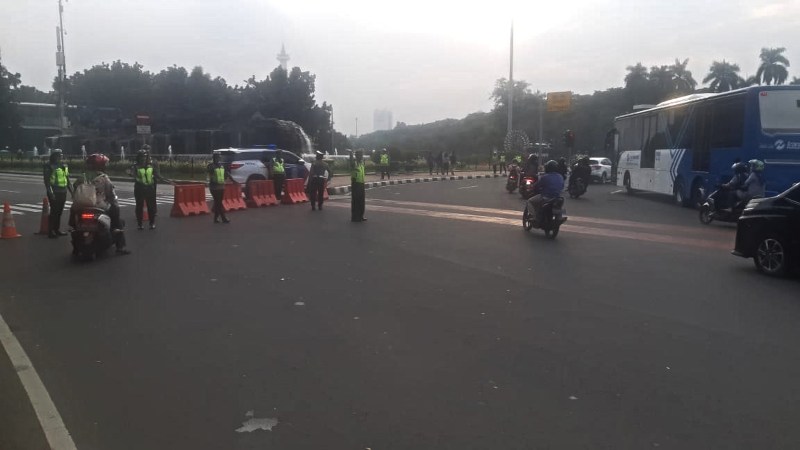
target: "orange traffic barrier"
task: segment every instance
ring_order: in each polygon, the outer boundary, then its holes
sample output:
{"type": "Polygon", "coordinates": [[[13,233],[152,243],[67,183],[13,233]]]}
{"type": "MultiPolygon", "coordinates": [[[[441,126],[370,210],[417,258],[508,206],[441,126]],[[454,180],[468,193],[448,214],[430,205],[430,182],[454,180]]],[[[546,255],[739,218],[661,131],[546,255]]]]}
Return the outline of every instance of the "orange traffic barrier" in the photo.
{"type": "Polygon", "coordinates": [[[249,191],[246,202],[248,207],[253,207],[273,206],[278,204],[278,201],[275,195],[273,180],[253,180],[248,183],[248,189],[249,191]]]}
{"type": "Polygon", "coordinates": [[[171,217],[184,217],[192,215],[209,214],[210,212],[205,195],[205,185],[201,184],[182,184],[174,186],[174,203],[171,212],[171,217]]]}
{"type": "Polygon", "coordinates": [[[14,219],[12,215],[10,206],[8,202],[4,202],[2,225],[2,230],[0,233],[0,239],[18,238],[22,236],[17,232],[14,219]]]}
{"type": "Polygon", "coordinates": [[[308,198],[305,191],[304,179],[300,178],[296,178],[294,179],[287,179],[285,182],[285,190],[281,202],[283,204],[293,204],[297,203],[308,202],[308,198]]]}
{"type": "Polygon", "coordinates": [[[246,209],[247,207],[242,196],[241,185],[232,183],[225,185],[222,203],[225,211],[239,210],[246,209]]]}
{"type": "Polygon", "coordinates": [[[48,198],[44,196],[40,224],[40,230],[34,234],[43,235],[49,235],[49,219],[50,211],[48,198]]]}

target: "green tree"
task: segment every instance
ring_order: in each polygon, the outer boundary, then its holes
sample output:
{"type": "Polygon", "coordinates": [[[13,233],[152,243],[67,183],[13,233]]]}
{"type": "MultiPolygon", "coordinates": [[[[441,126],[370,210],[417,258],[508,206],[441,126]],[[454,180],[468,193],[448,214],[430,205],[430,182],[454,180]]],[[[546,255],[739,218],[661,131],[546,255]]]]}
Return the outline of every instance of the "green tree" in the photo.
{"type": "Polygon", "coordinates": [[[20,120],[16,107],[15,100],[15,91],[20,82],[20,74],[9,72],[0,60],[0,148],[7,146],[15,146],[17,133],[19,128],[20,120]]]}
{"type": "Polygon", "coordinates": [[[800,78],[798,77],[793,77],[791,82],[788,84],[793,85],[800,85],[800,78]]]}
{"type": "Polygon", "coordinates": [[[695,90],[697,83],[693,77],[691,71],[687,70],[687,66],[690,58],[686,58],[683,62],[676,58],[674,64],[670,66],[675,91],[681,95],[689,94],[695,90]]]}
{"type": "Polygon", "coordinates": [[[52,104],[57,102],[57,97],[54,91],[46,92],[41,91],[34,87],[25,85],[20,85],[16,91],[14,96],[16,101],[21,102],[44,103],[50,103],[52,104]]]}
{"type": "Polygon", "coordinates": [[[787,68],[790,64],[787,58],[783,54],[786,49],[782,46],[777,48],[762,48],[760,56],[761,62],[756,74],[756,79],[760,82],[769,85],[773,84],[780,85],[784,83],[788,77],[788,72],[787,68]]]}
{"type": "MultiPolygon", "coordinates": [[[[66,94],[66,102],[74,105],[104,107],[113,107],[120,108],[126,117],[132,117],[138,112],[149,112],[151,107],[152,89],[152,75],[148,72],[143,70],[143,66],[137,63],[131,65],[118,60],[110,64],[104,63],[92,67],[69,77],[67,81],[66,94]]],[[[53,85],[57,88],[58,80],[53,85]]]]}
{"type": "Polygon", "coordinates": [[[715,92],[724,92],[738,88],[742,84],[742,79],[738,74],[740,70],[739,65],[722,61],[713,61],[708,74],[703,80],[703,83],[710,83],[711,90],[715,92]]]}

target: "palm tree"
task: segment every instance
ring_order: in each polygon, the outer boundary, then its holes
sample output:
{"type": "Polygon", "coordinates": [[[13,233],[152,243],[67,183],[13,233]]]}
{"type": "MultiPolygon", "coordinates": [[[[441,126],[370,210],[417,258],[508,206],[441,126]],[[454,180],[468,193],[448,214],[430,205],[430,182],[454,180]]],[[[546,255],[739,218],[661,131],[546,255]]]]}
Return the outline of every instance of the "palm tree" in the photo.
{"type": "Polygon", "coordinates": [[[786,50],[783,46],[778,48],[762,48],[760,58],[762,62],[757,71],[756,79],[763,82],[768,85],[773,83],[777,85],[783,84],[788,77],[788,73],[787,68],[790,64],[787,58],[781,54],[786,50]]]}
{"type": "Polygon", "coordinates": [[[654,100],[649,88],[650,84],[648,77],[648,69],[640,63],[638,63],[634,66],[628,66],[627,69],[629,73],[625,76],[625,88],[633,104],[636,104],[642,102],[649,102],[654,100]]]}
{"type": "Polygon", "coordinates": [[[800,85],[800,78],[796,77],[793,77],[792,81],[788,84],[793,85],[800,85]]]}
{"type": "Polygon", "coordinates": [[[713,62],[710,68],[709,74],[703,79],[703,83],[710,83],[711,90],[715,92],[722,92],[732,90],[738,87],[741,79],[738,74],[740,67],[736,64],[729,63],[724,60],[722,62],[716,61],[713,62]]]}
{"type": "Polygon", "coordinates": [[[651,67],[648,78],[653,88],[657,94],[659,101],[670,98],[674,90],[673,78],[673,74],[670,67],[664,65],[660,66],[655,66],[651,67]]]}
{"type": "Polygon", "coordinates": [[[673,82],[675,90],[682,94],[687,94],[692,92],[695,90],[697,83],[693,77],[691,71],[687,70],[689,59],[687,58],[681,63],[676,57],[674,65],[670,66],[673,78],[673,82]]]}

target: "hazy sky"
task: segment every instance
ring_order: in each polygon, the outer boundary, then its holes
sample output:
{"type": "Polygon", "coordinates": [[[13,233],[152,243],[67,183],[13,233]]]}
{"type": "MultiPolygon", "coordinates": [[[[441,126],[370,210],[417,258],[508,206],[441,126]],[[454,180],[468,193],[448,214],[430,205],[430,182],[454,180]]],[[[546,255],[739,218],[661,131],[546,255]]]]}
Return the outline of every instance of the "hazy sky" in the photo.
{"type": "MultiPolygon", "coordinates": [[[[406,0],[400,1],[308,0],[69,0],[65,5],[67,71],[71,74],[99,63],[113,61],[138,62],[153,73],[173,64],[190,68],[197,65],[235,85],[254,75],[261,80],[278,65],[276,57],[283,42],[291,58],[289,64],[317,74],[317,100],[333,103],[336,129],[352,135],[358,118],[358,134],[372,131],[373,109],[390,109],[396,121],[417,124],[448,118],[460,118],[472,112],[491,109],[489,97],[496,79],[508,76],[510,18],[515,24],[515,78],[530,82],[534,90],[586,93],[622,85],[627,66],[640,62],[648,66],[674,63],[675,58],[690,58],[689,68],[700,82],[714,59],[739,63],[742,76],[755,74],[761,47],[785,46],[788,59],[799,67],[790,66],[790,76],[800,76],[800,0],[636,0],[470,1],[406,0]]],[[[0,48],[3,64],[22,75],[22,83],[48,90],[57,72],[54,57],[58,16],[57,0],[0,0],[0,48]]]]}

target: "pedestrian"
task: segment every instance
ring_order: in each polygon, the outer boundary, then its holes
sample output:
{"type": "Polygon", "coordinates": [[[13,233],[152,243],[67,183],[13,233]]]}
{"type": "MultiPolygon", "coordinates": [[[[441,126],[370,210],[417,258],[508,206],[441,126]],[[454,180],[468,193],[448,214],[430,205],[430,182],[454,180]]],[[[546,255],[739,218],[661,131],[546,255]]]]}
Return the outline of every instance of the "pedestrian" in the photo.
{"type": "Polygon", "coordinates": [[[381,180],[383,180],[385,174],[388,180],[390,178],[390,161],[387,149],[383,148],[380,157],[380,162],[381,180]]]}
{"type": "Polygon", "coordinates": [[[149,229],[154,230],[157,212],[156,193],[157,195],[157,180],[166,183],[171,183],[170,181],[162,177],[157,164],[153,161],[149,152],[150,146],[145,144],[137,153],[135,164],[131,166],[130,173],[134,179],[135,212],[138,230],[143,230],[143,207],[146,202],[149,219],[149,229]]]}
{"type": "Polygon", "coordinates": [[[499,158],[498,153],[496,149],[494,149],[490,155],[490,163],[492,167],[493,173],[493,175],[497,175],[498,170],[499,158]]]}
{"type": "Polygon", "coordinates": [[[501,175],[507,175],[506,156],[505,152],[500,152],[499,155],[499,163],[501,175]]]}
{"type": "Polygon", "coordinates": [[[349,163],[351,170],[351,222],[363,222],[367,220],[364,216],[365,212],[365,167],[363,159],[363,150],[358,150],[354,153],[350,150],[350,156],[349,163]]]}
{"type": "Polygon", "coordinates": [[[324,154],[318,150],[316,153],[316,161],[311,165],[308,182],[308,190],[312,211],[317,209],[322,210],[323,201],[326,184],[332,179],[332,173],[328,164],[323,160],[324,154]]]}
{"type": "Polygon", "coordinates": [[[280,202],[281,199],[286,176],[285,178],[285,163],[282,154],[282,150],[278,149],[275,156],[272,161],[270,173],[270,179],[273,180],[276,197],[280,202]]]}
{"type": "Polygon", "coordinates": [[[434,169],[435,165],[435,159],[432,152],[428,150],[426,160],[427,158],[427,162],[429,169],[429,175],[432,176],[433,174],[434,169]]]}
{"type": "Polygon", "coordinates": [[[226,224],[230,222],[225,213],[224,207],[222,203],[225,185],[225,180],[228,179],[235,183],[229,171],[224,165],[220,163],[220,153],[213,153],[212,162],[207,167],[207,171],[209,178],[209,186],[213,199],[214,223],[219,223],[220,218],[226,224]]]}
{"type": "Polygon", "coordinates": [[[443,161],[443,156],[444,152],[440,151],[436,158],[436,172],[437,174],[441,174],[443,161]]]}
{"type": "Polygon", "coordinates": [[[455,175],[454,171],[456,164],[457,160],[455,151],[453,151],[450,155],[450,160],[449,158],[451,175],[455,175]]]}
{"type": "Polygon", "coordinates": [[[450,155],[446,152],[444,152],[442,156],[442,175],[448,175],[449,173],[450,155]]]}
{"type": "Polygon", "coordinates": [[[67,165],[63,163],[63,154],[61,149],[54,149],[50,155],[49,159],[49,163],[44,165],[43,170],[43,175],[46,193],[50,206],[50,213],[48,219],[48,238],[55,238],[69,234],[60,230],[60,223],[67,196],[68,191],[73,195],[73,189],[69,181],[69,173],[67,165]]]}

